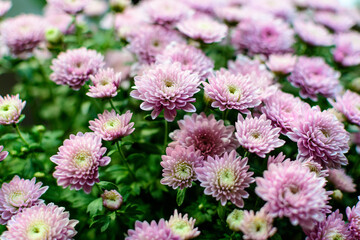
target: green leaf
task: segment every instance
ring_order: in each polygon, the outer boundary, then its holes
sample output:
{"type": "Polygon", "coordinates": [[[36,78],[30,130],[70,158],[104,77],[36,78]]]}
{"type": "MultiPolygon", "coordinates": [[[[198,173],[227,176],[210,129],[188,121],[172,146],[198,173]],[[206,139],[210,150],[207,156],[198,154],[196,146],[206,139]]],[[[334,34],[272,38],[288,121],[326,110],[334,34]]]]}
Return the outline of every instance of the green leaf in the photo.
{"type": "Polygon", "coordinates": [[[179,189],[178,188],[176,199],[176,203],[177,201],[178,206],[181,206],[185,198],[186,188],[182,189],[183,190],[179,189]]]}
{"type": "Polygon", "coordinates": [[[219,203],[219,204],[217,208],[217,212],[221,220],[222,218],[222,220],[225,219],[226,215],[226,206],[222,206],[220,202],[219,203]]]}
{"type": "Polygon", "coordinates": [[[113,183],[105,181],[99,181],[101,182],[97,183],[102,189],[111,190],[115,189],[118,190],[117,184],[116,186],[114,183],[113,183]]]}
{"type": "Polygon", "coordinates": [[[0,141],[5,141],[17,139],[19,137],[18,134],[12,133],[8,133],[3,135],[2,135],[0,139],[0,141]]]}
{"type": "Polygon", "coordinates": [[[91,216],[95,215],[95,214],[103,209],[103,205],[102,198],[98,198],[96,199],[89,204],[87,208],[87,212],[89,212],[91,216]]]}
{"type": "Polygon", "coordinates": [[[271,240],[282,240],[281,236],[277,233],[275,235],[271,237],[271,240]]]}
{"type": "Polygon", "coordinates": [[[22,122],[25,118],[25,115],[23,114],[21,114],[19,120],[18,119],[18,124],[22,122]]]}

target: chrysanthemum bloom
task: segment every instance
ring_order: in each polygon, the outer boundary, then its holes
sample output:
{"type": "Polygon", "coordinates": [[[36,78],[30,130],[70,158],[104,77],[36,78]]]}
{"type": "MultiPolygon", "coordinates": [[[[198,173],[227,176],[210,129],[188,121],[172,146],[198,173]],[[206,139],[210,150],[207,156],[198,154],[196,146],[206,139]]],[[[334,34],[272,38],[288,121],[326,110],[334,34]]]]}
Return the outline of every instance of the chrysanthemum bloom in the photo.
{"type": "Polygon", "coordinates": [[[214,66],[214,62],[208,57],[200,50],[193,46],[185,44],[178,44],[176,43],[168,45],[164,52],[156,57],[156,63],[168,63],[172,64],[176,62],[180,62],[181,64],[182,70],[189,70],[193,73],[198,74],[202,80],[210,76],[213,70],[214,66]]]}
{"type": "Polygon", "coordinates": [[[53,175],[57,180],[57,184],[65,188],[70,186],[70,189],[74,189],[78,190],[83,189],[85,193],[90,193],[93,186],[96,182],[99,182],[99,178],[98,167],[108,165],[111,159],[107,156],[103,156],[107,149],[102,146],[101,139],[102,138],[93,133],[84,133],[79,132],[76,136],[72,134],[70,135],[70,139],[66,139],[60,148],[58,153],[49,159],[56,164],[55,171],[53,175]]]}
{"type": "Polygon", "coordinates": [[[70,217],[69,212],[64,212],[65,208],[56,206],[52,203],[48,204],[49,205],[42,204],[28,208],[23,211],[15,216],[8,222],[7,226],[7,230],[1,235],[2,239],[64,239],[71,240],[77,233],[74,227],[78,224],[78,220],[70,220],[69,217],[70,217]]]}
{"type": "Polygon", "coordinates": [[[89,0],[47,0],[48,3],[53,5],[57,8],[67,13],[68,14],[74,15],[83,11],[85,7],[89,2],[89,0]]]}
{"type": "Polygon", "coordinates": [[[294,2],[299,6],[307,8],[312,8],[318,10],[330,11],[334,12],[338,11],[340,2],[337,0],[320,0],[316,1],[310,0],[295,0],[294,2]]]}
{"type": "Polygon", "coordinates": [[[270,55],[268,60],[266,63],[266,64],[271,71],[277,73],[283,74],[287,74],[293,71],[296,61],[297,57],[291,54],[282,54],[284,55],[277,54],[274,54],[270,55]]]}
{"type": "Polygon", "coordinates": [[[265,0],[258,0],[254,1],[246,1],[246,5],[244,6],[248,6],[258,10],[259,11],[263,11],[271,14],[279,18],[281,18],[285,20],[290,20],[294,17],[295,13],[295,7],[292,2],[293,1],[286,1],[288,0],[283,1],[265,0]]]}
{"type": "MultiPolygon", "coordinates": [[[[346,208],[346,213],[348,220],[348,230],[349,230],[351,234],[351,238],[349,239],[359,239],[360,237],[360,201],[357,204],[351,208],[349,207],[346,208]]],[[[360,200],[360,196],[359,199],[360,200]]]]}
{"type": "Polygon", "coordinates": [[[317,22],[326,26],[330,28],[336,32],[344,32],[348,30],[353,27],[356,23],[356,20],[350,15],[345,12],[335,12],[337,13],[326,11],[321,11],[316,13],[314,17],[316,22],[317,22]]]}
{"type": "MultiPolygon", "coordinates": [[[[149,19],[147,19],[147,15],[144,7],[138,7],[134,8],[126,8],[126,10],[120,13],[118,13],[114,16],[112,15],[108,15],[108,20],[102,22],[103,28],[107,28],[109,29],[113,26],[117,30],[117,34],[124,39],[131,39],[139,34],[150,26],[149,19]]],[[[148,32],[145,37],[150,35],[150,32],[148,32]]]]}
{"type": "Polygon", "coordinates": [[[329,197],[332,192],[325,190],[326,178],[316,176],[316,173],[312,172],[299,161],[294,161],[286,160],[280,164],[271,164],[264,173],[264,178],[258,177],[256,179],[257,186],[255,190],[258,196],[267,202],[264,207],[272,217],[288,217],[293,225],[297,225],[299,224],[306,229],[310,229],[315,226],[316,222],[320,222],[326,219],[325,213],[329,212],[330,207],[328,204],[329,197]]]}
{"type": "Polygon", "coordinates": [[[186,148],[177,144],[174,148],[168,147],[166,150],[166,155],[162,155],[162,162],[160,163],[163,168],[163,177],[160,182],[165,185],[167,185],[175,189],[178,188],[183,189],[187,187],[191,187],[193,181],[197,179],[195,171],[195,168],[203,166],[204,157],[202,156],[200,151],[195,151],[193,146],[186,148]]]}
{"type": "Polygon", "coordinates": [[[0,162],[4,160],[8,155],[9,153],[7,151],[3,151],[4,148],[1,144],[0,147],[0,162]]]}
{"type": "Polygon", "coordinates": [[[12,95],[7,95],[4,97],[0,96],[0,125],[7,125],[11,124],[18,123],[21,113],[26,104],[26,101],[22,101],[19,97],[19,94],[18,94],[14,96],[12,95]]]}
{"type": "Polygon", "coordinates": [[[165,25],[171,25],[178,22],[183,19],[187,17],[191,11],[189,7],[180,1],[155,0],[154,0],[147,2],[145,7],[149,16],[151,21],[156,24],[165,25]]]}
{"type": "Polygon", "coordinates": [[[121,73],[115,73],[113,69],[112,68],[108,68],[106,69],[100,69],[95,75],[91,75],[90,78],[93,84],[93,86],[89,86],[89,91],[87,95],[94,98],[105,98],[116,97],[118,88],[121,81],[121,73]]]}
{"type": "Polygon", "coordinates": [[[15,176],[9,183],[3,183],[0,192],[0,224],[5,225],[12,217],[25,209],[44,202],[43,200],[39,199],[47,190],[48,188],[47,186],[43,187],[41,182],[35,183],[35,178],[30,180],[20,179],[19,176],[15,176]]]}
{"type": "Polygon", "coordinates": [[[206,43],[220,42],[226,36],[228,31],[228,27],[224,24],[220,23],[212,18],[203,16],[198,16],[200,17],[195,17],[189,18],[180,22],[177,26],[180,32],[193,39],[202,41],[206,43]]]}
{"type": "Polygon", "coordinates": [[[360,132],[356,133],[353,135],[353,142],[356,146],[356,150],[359,155],[360,153],[360,132]]]}
{"type": "Polygon", "coordinates": [[[158,224],[153,220],[150,224],[146,221],[142,222],[138,221],[135,222],[135,230],[128,230],[128,236],[124,239],[127,240],[142,240],[146,239],[167,240],[181,240],[180,236],[177,235],[173,233],[171,229],[167,226],[165,220],[161,218],[158,224]]]}
{"type": "Polygon", "coordinates": [[[235,135],[241,146],[249,151],[249,152],[257,154],[259,157],[264,158],[266,154],[270,152],[276,148],[283,146],[286,141],[279,139],[281,128],[273,127],[270,120],[267,119],[265,114],[262,114],[259,118],[257,117],[254,118],[250,115],[248,115],[245,120],[240,113],[238,116],[238,121],[235,123],[236,131],[235,135]]]}
{"type": "Polygon", "coordinates": [[[280,19],[265,17],[260,17],[258,18],[249,18],[245,20],[240,22],[235,29],[233,33],[231,41],[235,48],[241,49],[248,49],[251,54],[258,54],[258,53],[267,55],[277,53],[281,53],[290,52],[292,45],[294,42],[294,32],[287,23],[280,19]]]}
{"type": "Polygon", "coordinates": [[[318,57],[314,57],[310,58],[301,56],[303,57],[299,57],[295,65],[294,71],[292,73],[288,78],[289,82],[294,86],[300,88],[300,96],[303,98],[309,98],[313,100],[313,101],[317,101],[317,94],[321,94],[325,97],[330,98],[335,97],[341,88],[339,81],[340,73],[331,68],[328,64],[326,64],[323,58],[318,57]]]}
{"type": "Polygon", "coordinates": [[[264,208],[263,208],[255,214],[253,210],[247,211],[246,209],[244,212],[243,220],[242,220],[240,225],[240,229],[243,233],[244,234],[243,239],[258,240],[265,240],[269,238],[274,235],[277,229],[272,225],[273,221],[273,218],[269,215],[266,212],[264,208]]]}
{"type": "Polygon", "coordinates": [[[86,16],[95,17],[99,17],[105,13],[108,9],[108,4],[106,1],[100,0],[90,0],[86,6],[85,4],[84,13],[86,16]]]}
{"type": "Polygon", "coordinates": [[[7,0],[4,0],[0,1],[0,17],[4,16],[10,9],[12,5],[12,2],[7,0]]]}
{"type": "Polygon", "coordinates": [[[328,180],[333,183],[336,188],[344,192],[355,192],[356,190],[356,186],[353,181],[352,177],[346,174],[344,169],[329,169],[329,175],[328,180]]]}
{"type": "Polygon", "coordinates": [[[73,49],[62,52],[58,55],[56,59],[52,60],[52,66],[50,67],[54,72],[50,75],[50,79],[56,83],[62,85],[67,85],[75,90],[80,89],[85,83],[89,79],[90,75],[94,75],[100,69],[105,65],[103,56],[94,50],[89,50],[85,48],[78,49],[73,49]]]}
{"type": "Polygon", "coordinates": [[[53,27],[60,30],[63,34],[69,34],[73,33],[75,29],[75,25],[70,23],[72,22],[72,17],[69,15],[65,13],[57,13],[56,11],[54,14],[52,9],[45,11],[45,20],[47,23],[49,27],[53,27]]]}
{"type": "Polygon", "coordinates": [[[341,214],[340,214],[339,210],[337,210],[327,217],[327,219],[321,222],[317,223],[314,229],[307,233],[307,237],[306,240],[346,240],[350,239],[350,232],[349,232],[345,223],[343,219],[343,215],[341,214]]]}
{"type": "Polygon", "coordinates": [[[247,16],[243,10],[244,7],[240,8],[237,6],[233,6],[229,5],[231,6],[226,6],[220,7],[215,9],[215,13],[217,17],[226,22],[231,24],[240,22],[242,20],[247,16]]]}
{"type": "Polygon", "coordinates": [[[168,44],[172,42],[178,42],[182,43],[184,41],[178,33],[174,31],[166,29],[160,26],[155,25],[153,26],[147,26],[141,27],[139,31],[130,39],[130,43],[129,48],[133,53],[135,53],[141,63],[149,64],[154,63],[156,59],[155,59],[157,55],[162,53],[168,44]]]}
{"type": "Polygon", "coordinates": [[[92,120],[94,121],[89,121],[89,128],[93,131],[105,141],[111,141],[130,135],[135,129],[133,128],[134,124],[133,122],[129,123],[133,114],[129,111],[121,115],[117,114],[114,109],[110,111],[105,110],[103,114],[98,114],[98,119],[92,120]]]}
{"type": "Polygon", "coordinates": [[[228,225],[230,230],[238,232],[239,230],[240,232],[240,226],[244,218],[244,210],[234,209],[228,216],[226,220],[226,221],[228,225]]]}
{"type": "Polygon", "coordinates": [[[309,21],[300,20],[296,20],[294,23],[294,28],[296,32],[303,41],[311,45],[318,46],[329,46],[333,44],[334,43],[334,39],[332,34],[323,26],[309,21]]]}
{"type": "Polygon", "coordinates": [[[169,147],[175,147],[176,145],[180,145],[186,147],[194,146],[195,151],[200,150],[202,155],[205,159],[209,156],[215,157],[216,155],[221,156],[226,152],[229,152],[237,148],[238,144],[236,139],[234,136],[234,132],[235,128],[232,126],[225,126],[223,120],[217,121],[213,115],[206,116],[204,112],[199,115],[196,113],[190,116],[186,115],[183,120],[177,121],[180,129],[170,133],[170,138],[174,141],[169,144],[169,147]]]}
{"type": "Polygon", "coordinates": [[[229,4],[229,2],[228,1],[210,0],[200,0],[196,1],[190,0],[181,0],[193,9],[195,9],[198,13],[213,14],[216,8],[229,4]]]}
{"type": "Polygon", "coordinates": [[[319,163],[314,161],[312,157],[309,158],[299,157],[298,156],[297,161],[300,161],[305,167],[309,168],[310,172],[314,172],[318,177],[324,177],[324,178],[328,177],[329,173],[329,169],[323,168],[323,166],[319,163]]]}
{"type": "Polygon", "coordinates": [[[257,86],[253,84],[253,83],[257,77],[255,74],[248,75],[234,74],[224,69],[220,69],[222,70],[216,72],[214,76],[208,78],[209,83],[203,82],[205,94],[213,101],[211,106],[215,108],[219,108],[221,111],[225,111],[227,109],[235,109],[242,113],[246,114],[250,113],[249,108],[253,108],[261,104],[261,100],[260,91],[257,86]]]}
{"type": "Polygon", "coordinates": [[[335,38],[335,43],[336,47],[333,51],[334,59],[335,61],[340,63],[344,66],[354,66],[360,64],[360,34],[357,32],[345,32],[347,33],[342,33],[338,34],[335,38]]]}
{"type": "Polygon", "coordinates": [[[205,188],[204,194],[211,195],[221,202],[224,207],[228,200],[241,209],[244,205],[243,198],[248,198],[249,194],[244,190],[247,188],[254,182],[254,178],[252,178],[253,172],[248,172],[249,168],[249,165],[247,165],[248,159],[246,158],[237,157],[237,152],[234,150],[229,153],[225,153],[221,158],[217,154],[214,158],[209,156],[203,167],[196,168],[196,174],[198,175],[198,179],[201,183],[200,185],[205,188]]]}
{"type": "Polygon", "coordinates": [[[103,194],[101,195],[103,202],[103,206],[111,210],[115,210],[119,209],[123,201],[123,197],[115,190],[110,190],[112,191],[105,190],[103,194]]]}
{"type": "Polygon", "coordinates": [[[174,234],[180,236],[181,240],[186,240],[194,238],[201,234],[199,230],[198,232],[198,228],[194,228],[194,227],[196,220],[191,217],[188,220],[188,214],[185,214],[183,217],[182,214],[177,212],[177,210],[175,210],[173,215],[170,217],[169,221],[166,221],[166,225],[171,229],[174,234]]]}
{"type": "Polygon", "coordinates": [[[135,61],[135,57],[128,49],[124,48],[120,49],[122,50],[108,50],[105,55],[105,62],[107,67],[113,68],[115,72],[121,72],[121,75],[122,79],[126,79],[129,77],[131,70],[131,66],[135,61]]]}
{"type": "Polygon", "coordinates": [[[347,90],[343,96],[337,96],[336,98],[336,102],[329,100],[332,105],[346,117],[349,121],[350,122],[359,126],[360,126],[360,95],[356,93],[349,90],[347,90]]]}
{"type": "Polygon", "coordinates": [[[348,143],[350,139],[349,133],[344,129],[344,125],[338,121],[334,115],[326,111],[321,112],[320,108],[313,108],[306,113],[301,121],[297,121],[293,131],[288,133],[287,135],[292,141],[297,142],[299,153],[298,157],[302,157],[306,158],[313,157],[314,161],[321,163],[324,168],[340,168],[341,165],[346,165],[348,161],[344,154],[350,149],[348,143]]]}
{"type": "MultiPolygon", "coordinates": [[[[284,152],[280,152],[276,157],[274,156],[270,156],[268,157],[267,166],[268,168],[270,165],[271,164],[276,164],[280,163],[280,164],[284,161],[286,157],[283,153],[284,152]]],[[[290,160],[288,157],[286,160],[290,160]]]]}
{"type": "Polygon", "coordinates": [[[8,47],[13,54],[18,55],[24,53],[28,53],[38,46],[45,38],[45,28],[44,19],[40,16],[29,14],[22,14],[12,18],[8,18],[2,23],[1,32],[4,42],[8,47]]]}
{"type": "Polygon", "coordinates": [[[189,112],[196,112],[196,107],[190,103],[195,102],[194,94],[200,91],[199,87],[200,83],[200,79],[197,74],[193,74],[189,71],[183,71],[180,63],[176,63],[172,64],[163,64],[157,65],[153,68],[143,73],[143,75],[134,77],[135,83],[134,90],[130,94],[131,97],[142,100],[143,102],[140,106],[141,109],[147,111],[152,110],[151,116],[154,120],[161,112],[164,108],[164,116],[167,121],[173,121],[177,114],[177,110],[180,109],[189,112]]]}

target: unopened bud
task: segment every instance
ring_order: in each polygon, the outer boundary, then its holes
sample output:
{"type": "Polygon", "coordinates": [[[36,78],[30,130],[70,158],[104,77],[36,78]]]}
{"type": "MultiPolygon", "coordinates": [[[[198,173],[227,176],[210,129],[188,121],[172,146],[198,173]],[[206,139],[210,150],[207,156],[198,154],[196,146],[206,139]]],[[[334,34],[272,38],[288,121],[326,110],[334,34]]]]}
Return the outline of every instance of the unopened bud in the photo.
{"type": "Polygon", "coordinates": [[[47,29],[46,30],[45,34],[46,40],[50,43],[55,44],[61,42],[63,38],[63,34],[62,33],[58,28],[51,27],[47,29]]]}
{"type": "Polygon", "coordinates": [[[115,210],[119,209],[123,201],[123,199],[121,195],[115,190],[107,191],[106,189],[103,194],[101,196],[103,200],[103,205],[107,208],[111,210],[115,210]]]}
{"type": "Polygon", "coordinates": [[[240,226],[242,222],[244,217],[244,213],[243,211],[238,209],[234,209],[228,216],[226,221],[229,226],[229,229],[233,231],[240,231],[240,226]]]}

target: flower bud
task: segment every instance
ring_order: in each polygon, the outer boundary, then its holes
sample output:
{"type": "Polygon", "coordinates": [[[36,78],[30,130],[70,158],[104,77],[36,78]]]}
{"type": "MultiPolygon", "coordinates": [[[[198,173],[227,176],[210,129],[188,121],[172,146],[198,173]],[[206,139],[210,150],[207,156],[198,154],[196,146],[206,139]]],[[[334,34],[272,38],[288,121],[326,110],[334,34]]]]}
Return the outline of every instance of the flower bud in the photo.
{"type": "Polygon", "coordinates": [[[240,231],[240,227],[241,223],[242,222],[244,217],[244,213],[243,211],[238,209],[234,209],[228,216],[226,221],[229,226],[229,230],[230,229],[233,231],[240,231]]]}
{"type": "Polygon", "coordinates": [[[47,29],[46,30],[45,35],[46,39],[49,43],[56,44],[62,42],[63,38],[63,34],[62,33],[58,28],[51,27],[47,29]]]}
{"type": "Polygon", "coordinates": [[[101,196],[103,200],[103,205],[107,208],[111,210],[115,210],[119,209],[123,201],[123,199],[121,195],[115,190],[107,191],[106,189],[103,194],[101,196]]]}
{"type": "Polygon", "coordinates": [[[110,0],[110,6],[113,11],[118,12],[122,12],[131,4],[129,0],[110,0]]]}

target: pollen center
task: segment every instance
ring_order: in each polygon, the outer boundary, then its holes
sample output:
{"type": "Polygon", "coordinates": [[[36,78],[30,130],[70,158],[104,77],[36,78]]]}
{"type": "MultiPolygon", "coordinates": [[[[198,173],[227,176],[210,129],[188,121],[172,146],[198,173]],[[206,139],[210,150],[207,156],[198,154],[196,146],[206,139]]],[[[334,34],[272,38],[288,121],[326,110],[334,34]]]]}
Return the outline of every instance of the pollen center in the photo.
{"type": "Polygon", "coordinates": [[[27,236],[29,240],[38,240],[47,239],[49,230],[49,226],[43,222],[35,222],[28,227],[27,236]]]}
{"type": "Polygon", "coordinates": [[[225,187],[230,187],[234,185],[235,183],[235,176],[234,172],[229,169],[221,169],[218,174],[218,182],[220,186],[225,187]]]}
{"type": "Polygon", "coordinates": [[[176,178],[181,179],[188,179],[193,175],[193,171],[192,167],[188,164],[184,163],[180,163],[180,164],[176,166],[175,170],[175,174],[176,178]]]}

